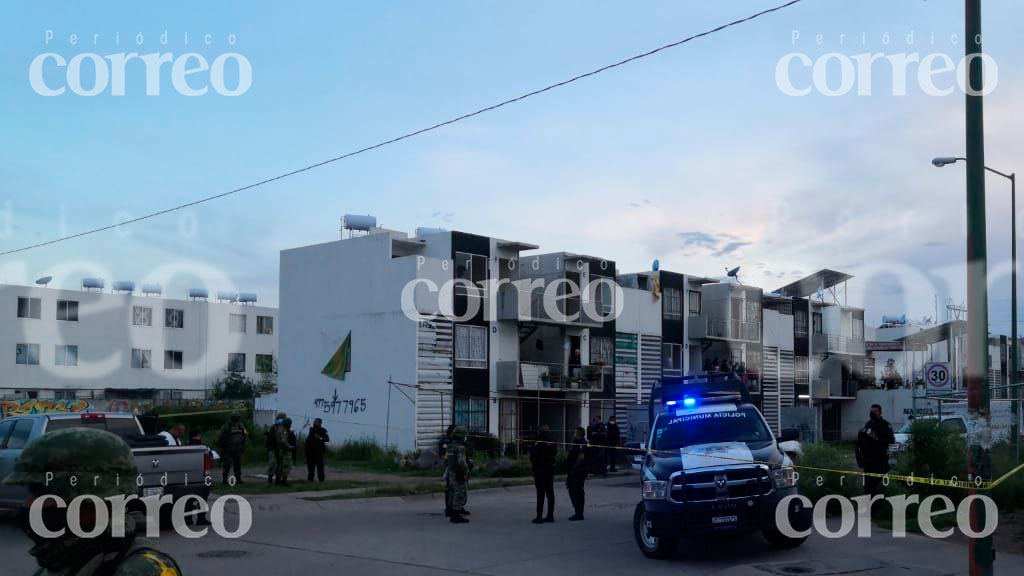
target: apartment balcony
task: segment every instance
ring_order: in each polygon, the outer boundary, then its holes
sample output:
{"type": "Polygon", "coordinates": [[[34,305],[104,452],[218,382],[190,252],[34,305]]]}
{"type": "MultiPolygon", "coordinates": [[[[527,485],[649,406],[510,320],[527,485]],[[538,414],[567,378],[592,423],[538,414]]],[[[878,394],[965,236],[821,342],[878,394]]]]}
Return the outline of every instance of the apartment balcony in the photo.
{"type": "Polygon", "coordinates": [[[862,339],[855,339],[836,334],[824,334],[818,333],[814,335],[812,344],[814,353],[832,353],[854,355],[865,355],[865,341],[862,339]]]}
{"type": "Polygon", "coordinates": [[[692,315],[687,318],[687,330],[688,338],[698,340],[708,338],[708,318],[704,315],[692,315]]]}
{"type": "Polygon", "coordinates": [[[533,362],[503,361],[497,363],[497,385],[499,391],[504,391],[599,392],[603,391],[605,383],[611,381],[613,374],[610,367],[569,365],[533,362]]]}
{"type": "MultiPolygon", "coordinates": [[[[761,322],[745,322],[737,320],[721,320],[711,317],[700,316],[695,318],[705,319],[703,322],[697,321],[690,322],[690,326],[705,327],[705,338],[724,340],[756,343],[761,341],[761,322]]],[[[696,338],[691,331],[691,338],[696,338]]]]}
{"type": "MultiPolygon", "coordinates": [[[[600,327],[601,320],[593,318],[588,314],[580,296],[567,297],[547,294],[540,290],[531,291],[519,289],[507,284],[500,287],[497,296],[496,312],[498,320],[515,320],[523,322],[531,322],[580,327],[600,327]]],[[[610,314],[610,311],[597,306],[596,311],[600,314],[610,314]]]]}
{"type": "Polygon", "coordinates": [[[832,399],[851,400],[856,399],[858,385],[856,381],[850,380],[844,381],[825,379],[816,379],[812,381],[812,398],[815,400],[825,400],[832,399]]]}

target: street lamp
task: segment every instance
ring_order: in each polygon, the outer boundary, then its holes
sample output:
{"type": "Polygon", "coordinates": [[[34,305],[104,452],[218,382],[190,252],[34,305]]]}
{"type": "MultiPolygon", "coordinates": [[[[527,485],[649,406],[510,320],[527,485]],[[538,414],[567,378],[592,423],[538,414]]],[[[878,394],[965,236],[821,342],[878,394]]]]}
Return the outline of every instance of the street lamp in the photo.
{"type": "MultiPolygon", "coordinates": [[[[1011,295],[1011,338],[1012,342],[1011,351],[1011,382],[1013,393],[1013,420],[1011,428],[1016,449],[1018,462],[1020,457],[1020,432],[1018,428],[1020,405],[1020,394],[1018,378],[1020,368],[1019,361],[1019,344],[1017,334],[1017,285],[1016,226],[1015,189],[1015,173],[1006,174],[985,165],[985,170],[1010,180],[1011,186],[1011,258],[1012,262],[1011,295]]],[[[932,160],[932,164],[937,167],[942,167],[967,159],[960,157],[937,157],[932,160]]]]}

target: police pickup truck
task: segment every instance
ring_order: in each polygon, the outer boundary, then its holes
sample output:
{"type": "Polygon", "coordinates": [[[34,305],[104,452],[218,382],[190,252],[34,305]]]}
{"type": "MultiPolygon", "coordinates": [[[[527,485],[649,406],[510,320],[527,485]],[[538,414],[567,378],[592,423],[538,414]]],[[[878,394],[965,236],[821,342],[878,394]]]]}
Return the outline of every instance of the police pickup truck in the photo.
{"type": "MultiPolygon", "coordinates": [[[[641,467],[642,500],[635,509],[634,528],[636,542],[646,557],[670,558],[682,537],[760,531],[770,543],[782,547],[800,546],[805,538],[789,538],[776,527],[776,507],[785,496],[797,493],[797,476],[790,458],[779,448],[779,443],[799,439],[796,429],[786,429],[776,439],[759,411],[751,402],[746,386],[734,375],[717,375],[671,379],[652,390],[650,410],[651,427],[646,446],[647,454],[641,467]]],[[[811,510],[791,498],[786,513],[792,527],[799,532],[811,525],[811,510]]]]}

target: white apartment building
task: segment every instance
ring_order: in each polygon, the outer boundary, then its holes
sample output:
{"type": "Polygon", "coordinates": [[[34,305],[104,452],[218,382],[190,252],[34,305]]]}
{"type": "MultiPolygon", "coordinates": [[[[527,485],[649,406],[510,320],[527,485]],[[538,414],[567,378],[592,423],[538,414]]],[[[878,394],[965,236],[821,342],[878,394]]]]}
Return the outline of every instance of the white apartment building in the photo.
{"type": "Polygon", "coordinates": [[[615,263],[572,253],[522,255],[537,245],[453,231],[419,229],[415,236],[376,227],[376,221],[363,216],[342,240],[282,251],[280,271],[281,316],[280,391],[277,405],[303,424],[304,419],[323,418],[334,442],[366,438],[404,450],[435,448],[446,426],[456,422],[476,434],[491,433],[507,443],[534,433],[545,423],[557,434],[568,434],[576,425],[587,424],[593,409],[609,415],[614,408],[615,321],[599,318],[591,310],[609,314],[615,307],[615,263]],[[350,343],[349,366],[342,374],[327,375],[325,368],[347,339],[350,343]],[[492,293],[475,289],[490,282],[504,283],[492,293]],[[584,287],[578,293],[565,286],[584,287]]]}
{"type": "Polygon", "coordinates": [[[203,399],[214,383],[230,371],[257,381],[276,370],[278,310],[255,305],[256,295],[218,293],[225,301],[209,301],[205,290],[193,290],[191,299],[162,298],[157,287],[149,286],[145,295],[130,282],[114,283],[115,291],[104,290],[102,280],[86,279],[81,290],[53,289],[40,286],[0,285],[0,401],[100,399],[203,399]]]}

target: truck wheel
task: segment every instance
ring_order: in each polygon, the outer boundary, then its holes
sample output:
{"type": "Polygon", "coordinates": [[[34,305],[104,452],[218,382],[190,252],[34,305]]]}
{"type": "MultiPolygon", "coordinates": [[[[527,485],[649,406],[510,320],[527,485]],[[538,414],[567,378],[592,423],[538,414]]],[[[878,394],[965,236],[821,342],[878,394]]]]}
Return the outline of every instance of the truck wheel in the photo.
{"type": "Polygon", "coordinates": [[[650,524],[642,501],[636,506],[634,517],[634,532],[636,541],[642,553],[649,558],[662,559],[666,559],[671,558],[675,551],[678,543],[678,538],[657,537],[650,534],[650,524]]]}
{"type": "Polygon", "coordinates": [[[807,537],[792,538],[785,535],[775,527],[765,528],[762,532],[766,540],[773,545],[780,548],[796,548],[803,544],[807,537]]]}

